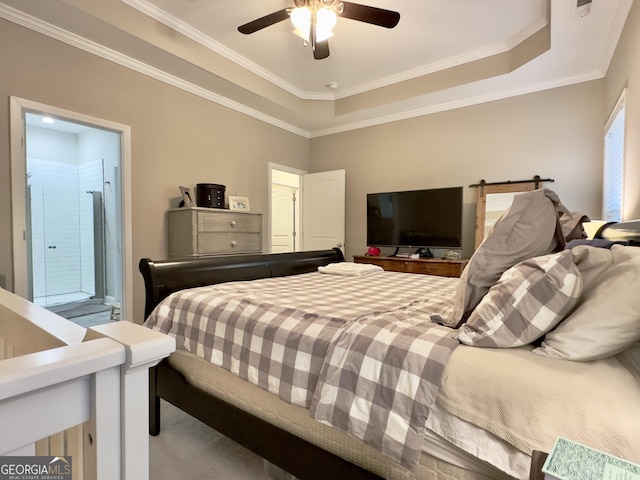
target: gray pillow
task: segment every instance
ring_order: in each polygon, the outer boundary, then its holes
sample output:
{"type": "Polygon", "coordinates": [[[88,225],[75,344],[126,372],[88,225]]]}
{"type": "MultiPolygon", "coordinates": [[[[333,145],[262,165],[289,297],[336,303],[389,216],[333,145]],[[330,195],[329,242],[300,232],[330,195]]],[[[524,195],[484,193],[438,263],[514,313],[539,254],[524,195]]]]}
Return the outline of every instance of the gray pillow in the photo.
{"type": "Polygon", "coordinates": [[[579,300],[582,289],[582,276],[574,263],[571,251],[565,250],[558,253],[546,255],[523,261],[504,272],[500,279],[488,292],[461,328],[457,337],[460,342],[469,345],[483,347],[516,347],[526,345],[538,339],[554,327],[572,310],[579,300]]]}
{"type": "Polygon", "coordinates": [[[583,223],[590,222],[590,218],[586,214],[578,212],[570,212],[564,205],[560,204],[558,208],[559,219],[563,234],[567,242],[578,239],[587,239],[587,234],[583,226],[583,223]]]}
{"type": "Polygon", "coordinates": [[[540,189],[516,195],[511,206],[496,222],[486,238],[475,251],[460,278],[457,288],[452,318],[447,320],[447,325],[458,326],[465,320],[492,286],[496,283],[504,272],[521,261],[553,252],[557,247],[564,248],[564,240],[558,218],[557,207],[560,203],[558,196],[550,189],[540,189]]]}

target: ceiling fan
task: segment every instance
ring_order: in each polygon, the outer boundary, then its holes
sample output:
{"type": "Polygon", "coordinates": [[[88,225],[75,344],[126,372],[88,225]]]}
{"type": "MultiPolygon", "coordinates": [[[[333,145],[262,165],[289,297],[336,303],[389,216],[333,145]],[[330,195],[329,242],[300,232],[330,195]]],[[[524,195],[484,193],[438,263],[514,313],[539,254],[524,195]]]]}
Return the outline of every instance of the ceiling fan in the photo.
{"type": "Polygon", "coordinates": [[[294,0],[295,7],[287,8],[277,11],[247,23],[238,27],[239,33],[250,34],[272,25],[290,18],[295,28],[294,33],[302,38],[306,43],[311,43],[314,57],[317,61],[329,57],[328,38],[333,34],[332,29],[338,16],[387,28],[394,28],[398,23],[401,15],[397,12],[375,7],[337,0],[294,0]]]}

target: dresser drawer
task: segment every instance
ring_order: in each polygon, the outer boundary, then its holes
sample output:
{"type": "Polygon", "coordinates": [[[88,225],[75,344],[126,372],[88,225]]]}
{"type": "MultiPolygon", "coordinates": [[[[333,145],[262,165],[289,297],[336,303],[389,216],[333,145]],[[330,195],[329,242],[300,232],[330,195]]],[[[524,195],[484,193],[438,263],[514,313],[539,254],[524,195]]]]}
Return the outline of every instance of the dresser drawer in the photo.
{"type": "Polygon", "coordinates": [[[220,232],[260,232],[262,222],[261,215],[244,213],[242,214],[235,214],[212,212],[198,212],[198,232],[209,232],[213,231],[220,232]]]}
{"type": "Polygon", "coordinates": [[[172,209],[168,211],[168,258],[254,253],[262,253],[262,214],[255,212],[238,212],[221,209],[215,209],[200,207],[172,209]]]}
{"type": "Polygon", "coordinates": [[[235,253],[261,252],[262,244],[261,236],[259,233],[233,232],[200,232],[198,236],[198,255],[230,254],[235,253]]]}

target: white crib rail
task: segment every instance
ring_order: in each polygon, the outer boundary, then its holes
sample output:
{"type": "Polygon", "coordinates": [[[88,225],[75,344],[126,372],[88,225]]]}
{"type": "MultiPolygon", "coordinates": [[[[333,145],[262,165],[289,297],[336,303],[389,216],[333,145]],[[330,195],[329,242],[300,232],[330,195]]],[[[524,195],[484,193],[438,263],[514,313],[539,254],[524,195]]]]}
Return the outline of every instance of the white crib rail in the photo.
{"type": "Polygon", "coordinates": [[[148,443],[148,369],[175,349],[175,340],[130,322],[122,321],[87,330],[30,303],[0,288],[0,415],[0,455],[73,455],[73,479],[146,480],[149,474],[148,443]]]}

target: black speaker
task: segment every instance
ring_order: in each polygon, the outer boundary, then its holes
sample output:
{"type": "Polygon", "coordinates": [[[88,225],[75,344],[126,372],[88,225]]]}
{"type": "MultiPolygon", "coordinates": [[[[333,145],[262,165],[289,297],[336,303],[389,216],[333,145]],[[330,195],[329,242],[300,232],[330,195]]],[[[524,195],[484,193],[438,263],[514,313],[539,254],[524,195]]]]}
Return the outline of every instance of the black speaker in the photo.
{"type": "Polygon", "coordinates": [[[225,191],[226,187],[223,185],[206,183],[197,184],[197,206],[201,207],[216,208],[224,208],[225,202],[225,191]]]}

